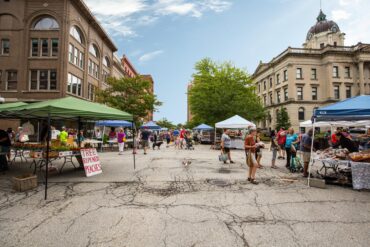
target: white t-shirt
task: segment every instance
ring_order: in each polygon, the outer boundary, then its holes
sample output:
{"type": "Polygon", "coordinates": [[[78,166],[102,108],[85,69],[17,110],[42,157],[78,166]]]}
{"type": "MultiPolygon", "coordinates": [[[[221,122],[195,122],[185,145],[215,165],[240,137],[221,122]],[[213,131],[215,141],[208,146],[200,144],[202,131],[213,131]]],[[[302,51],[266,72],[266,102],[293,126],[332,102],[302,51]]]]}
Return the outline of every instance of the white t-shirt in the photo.
{"type": "Polygon", "coordinates": [[[223,135],[222,133],[221,141],[225,142],[224,143],[224,147],[226,148],[230,148],[231,146],[231,139],[228,135],[224,133],[223,135]]]}

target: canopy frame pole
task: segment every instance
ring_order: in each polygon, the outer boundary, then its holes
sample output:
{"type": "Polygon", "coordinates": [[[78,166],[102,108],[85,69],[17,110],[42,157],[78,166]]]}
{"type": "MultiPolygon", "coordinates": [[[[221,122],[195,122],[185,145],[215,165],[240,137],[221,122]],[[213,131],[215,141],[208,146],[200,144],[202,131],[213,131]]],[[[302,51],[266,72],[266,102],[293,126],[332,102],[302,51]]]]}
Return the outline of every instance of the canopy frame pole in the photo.
{"type": "Polygon", "coordinates": [[[81,129],[81,117],[78,117],[78,128],[77,139],[78,147],[81,148],[81,133],[80,135],[81,129]]]}
{"type": "Polygon", "coordinates": [[[308,187],[310,187],[310,183],[311,171],[313,163],[313,150],[315,135],[315,126],[316,120],[314,117],[313,122],[313,126],[312,124],[313,129],[313,133],[312,138],[311,147],[310,158],[309,167],[308,182],[307,180],[308,184],[308,187]]]}
{"type": "Polygon", "coordinates": [[[214,144],[213,145],[215,151],[216,149],[216,142],[217,128],[215,124],[214,138],[214,144]]]}
{"type": "Polygon", "coordinates": [[[136,130],[136,126],[133,120],[132,124],[133,136],[133,158],[134,170],[136,170],[136,139],[135,134],[136,130]]]}
{"type": "MultiPolygon", "coordinates": [[[[104,140],[105,130],[105,124],[103,127],[102,138],[101,151],[102,153],[103,151],[104,140]]],[[[108,139],[109,141],[109,138],[108,139]]]]}
{"type": "Polygon", "coordinates": [[[45,192],[44,199],[47,200],[48,181],[48,177],[49,159],[50,146],[51,134],[51,124],[50,113],[49,111],[47,119],[48,127],[47,143],[46,152],[46,163],[45,168],[46,166],[45,175],[45,192]]]}

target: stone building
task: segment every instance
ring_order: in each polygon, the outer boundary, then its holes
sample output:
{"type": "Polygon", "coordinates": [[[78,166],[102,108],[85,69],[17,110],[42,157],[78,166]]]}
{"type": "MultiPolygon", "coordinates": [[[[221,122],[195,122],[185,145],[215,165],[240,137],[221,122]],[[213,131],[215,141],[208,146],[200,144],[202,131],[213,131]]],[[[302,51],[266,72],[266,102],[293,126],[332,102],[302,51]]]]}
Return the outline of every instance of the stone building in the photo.
{"type": "Polygon", "coordinates": [[[112,74],[113,53],[118,49],[82,0],[10,0],[0,2],[0,36],[1,42],[0,65],[0,94],[7,102],[16,101],[24,101],[29,102],[64,97],[69,95],[94,101],[94,94],[97,88],[102,88],[106,87],[105,79],[112,74]]]}
{"type": "Polygon", "coordinates": [[[370,45],[361,43],[351,46],[344,46],[344,34],[335,22],[326,20],[325,14],[320,11],[316,24],[309,29],[303,48],[294,48],[288,47],[287,49],[267,63],[260,62],[252,77],[256,85],[256,92],[264,105],[268,113],[266,120],[258,123],[258,127],[268,129],[275,128],[277,112],[283,107],[287,110],[293,127],[298,131],[300,122],[311,119],[314,109],[332,103],[361,94],[370,94],[370,45]]]}

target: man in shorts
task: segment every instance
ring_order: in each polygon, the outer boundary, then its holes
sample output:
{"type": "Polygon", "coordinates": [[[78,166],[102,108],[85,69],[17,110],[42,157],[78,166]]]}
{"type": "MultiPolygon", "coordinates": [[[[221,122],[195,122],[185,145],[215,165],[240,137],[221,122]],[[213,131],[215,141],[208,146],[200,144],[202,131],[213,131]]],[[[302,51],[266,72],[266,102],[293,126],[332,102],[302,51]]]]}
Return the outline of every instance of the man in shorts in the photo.
{"type": "Polygon", "coordinates": [[[145,156],[147,153],[147,149],[149,145],[149,141],[150,133],[148,129],[148,127],[145,127],[143,131],[141,133],[141,137],[140,135],[141,140],[141,144],[142,144],[144,151],[145,156]]]}
{"type": "MultiPolygon", "coordinates": [[[[224,133],[222,134],[221,141],[221,147],[223,154],[227,154],[228,158],[228,160],[231,162],[229,163],[234,163],[234,161],[232,161],[230,152],[231,144],[231,138],[229,136],[229,131],[228,129],[224,129],[224,133]]],[[[222,161],[226,164],[226,160],[222,161]]]]}
{"type": "Polygon", "coordinates": [[[303,174],[304,177],[308,177],[308,168],[310,160],[311,154],[312,139],[313,131],[311,128],[307,133],[302,136],[302,142],[301,140],[300,150],[302,153],[302,157],[304,165],[303,174]]]}

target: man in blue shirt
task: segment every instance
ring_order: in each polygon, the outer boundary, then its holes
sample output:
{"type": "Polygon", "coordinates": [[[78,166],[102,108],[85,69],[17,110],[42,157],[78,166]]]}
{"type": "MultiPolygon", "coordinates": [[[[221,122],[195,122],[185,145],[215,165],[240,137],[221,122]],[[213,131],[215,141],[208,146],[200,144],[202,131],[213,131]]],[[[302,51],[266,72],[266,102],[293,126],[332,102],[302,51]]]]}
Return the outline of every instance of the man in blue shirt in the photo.
{"type": "Polygon", "coordinates": [[[303,175],[304,177],[308,177],[308,168],[310,160],[311,154],[312,139],[313,131],[311,128],[307,133],[303,135],[300,146],[300,151],[302,152],[302,156],[304,165],[303,175]]]}
{"type": "Polygon", "coordinates": [[[286,136],[285,148],[287,156],[287,161],[286,166],[289,170],[290,168],[290,162],[292,157],[294,158],[296,155],[297,145],[299,141],[298,139],[298,135],[294,133],[294,129],[293,128],[289,128],[288,130],[288,134],[286,136]]]}
{"type": "Polygon", "coordinates": [[[149,138],[151,133],[149,132],[148,127],[145,127],[143,131],[141,133],[141,143],[144,149],[144,153],[146,156],[147,152],[147,148],[149,145],[149,138]]]}

